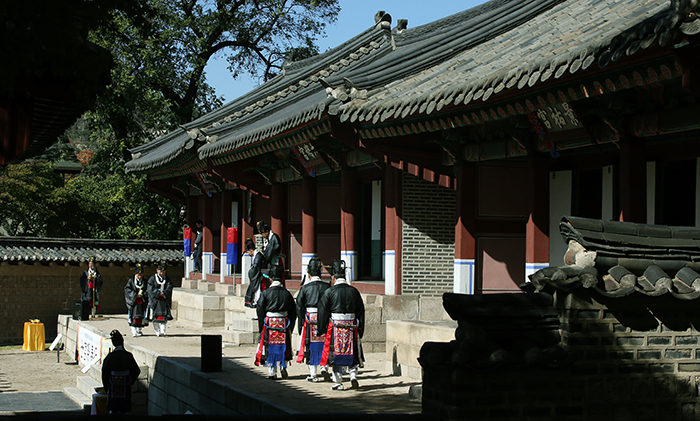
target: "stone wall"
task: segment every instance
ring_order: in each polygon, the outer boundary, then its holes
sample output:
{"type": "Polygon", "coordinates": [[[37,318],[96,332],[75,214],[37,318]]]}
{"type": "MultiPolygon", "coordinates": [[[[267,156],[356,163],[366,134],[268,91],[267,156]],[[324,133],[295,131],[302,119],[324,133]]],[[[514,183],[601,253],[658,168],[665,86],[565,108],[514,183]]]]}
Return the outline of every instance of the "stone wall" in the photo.
{"type": "MultiPolygon", "coordinates": [[[[73,314],[73,300],[81,298],[80,277],[87,266],[57,265],[50,266],[38,265],[5,265],[0,266],[0,290],[2,294],[0,312],[3,322],[0,326],[0,345],[19,344],[23,342],[23,324],[30,319],[38,319],[44,322],[47,342],[51,342],[57,333],[55,322],[59,314],[73,314]]],[[[124,298],[124,287],[129,277],[133,276],[133,268],[128,265],[122,266],[102,266],[97,264],[104,281],[100,297],[100,309],[97,314],[118,314],[127,313],[124,298]]],[[[168,271],[175,286],[180,286],[183,269],[183,265],[171,266],[168,271]]],[[[155,272],[155,266],[145,266],[145,273],[149,276],[155,272]]]]}
{"type": "Polygon", "coordinates": [[[423,368],[423,412],[439,414],[446,419],[492,420],[505,419],[554,420],[697,420],[700,415],[700,334],[694,324],[700,320],[697,302],[657,297],[631,297],[612,299],[587,295],[585,291],[576,295],[558,295],[555,304],[561,312],[562,345],[573,359],[573,363],[559,368],[531,365],[523,366],[504,366],[480,370],[453,362],[452,358],[469,349],[460,349],[453,343],[427,343],[421,350],[421,364],[423,368]]]}
{"type": "Polygon", "coordinates": [[[402,203],[403,215],[402,240],[402,294],[418,294],[424,296],[440,297],[443,293],[453,291],[455,215],[456,203],[456,194],[454,190],[445,188],[405,173],[403,179],[403,199],[402,203]]]}

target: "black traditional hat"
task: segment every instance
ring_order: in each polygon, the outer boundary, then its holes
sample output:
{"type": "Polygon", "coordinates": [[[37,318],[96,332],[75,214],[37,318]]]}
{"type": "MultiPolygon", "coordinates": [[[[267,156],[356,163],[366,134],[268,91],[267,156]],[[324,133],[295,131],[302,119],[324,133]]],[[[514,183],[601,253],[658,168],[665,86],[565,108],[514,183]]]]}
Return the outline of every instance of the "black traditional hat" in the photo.
{"type": "Polygon", "coordinates": [[[270,268],[268,275],[270,279],[279,281],[282,280],[284,274],[284,270],[281,265],[275,264],[270,268]]]}
{"type": "Polygon", "coordinates": [[[165,261],[160,261],[157,266],[157,270],[167,271],[167,266],[165,261]]]}
{"type": "Polygon", "coordinates": [[[94,256],[90,256],[87,261],[90,262],[91,262],[95,263],[96,261],[96,257],[94,256]]]}
{"type": "Polygon", "coordinates": [[[255,248],[255,243],[251,238],[247,238],[245,241],[245,251],[254,250],[255,248]]]}
{"type": "Polygon", "coordinates": [[[119,330],[115,329],[110,332],[110,337],[113,345],[116,346],[121,346],[124,344],[124,340],[122,335],[119,330]]]}
{"type": "Polygon", "coordinates": [[[337,278],[345,278],[346,274],[346,268],[345,261],[341,260],[333,260],[330,271],[332,276],[336,277],[337,278]]]}
{"type": "Polygon", "coordinates": [[[321,260],[318,258],[312,258],[309,262],[307,268],[307,273],[312,276],[319,276],[321,275],[322,265],[321,260]]]}
{"type": "Polygon", "coordinates": [[[256,225],[259,234],[261,234],[270,231],[270,229],[268,225],[264,222],[262,221],[258,221],[256,225]]]}
{"type": "Polygon", "coordinates": [[[144,273],[143,267],[141,263],[136,263],[135,266],[135,274],[140,274],[144,273]]]}

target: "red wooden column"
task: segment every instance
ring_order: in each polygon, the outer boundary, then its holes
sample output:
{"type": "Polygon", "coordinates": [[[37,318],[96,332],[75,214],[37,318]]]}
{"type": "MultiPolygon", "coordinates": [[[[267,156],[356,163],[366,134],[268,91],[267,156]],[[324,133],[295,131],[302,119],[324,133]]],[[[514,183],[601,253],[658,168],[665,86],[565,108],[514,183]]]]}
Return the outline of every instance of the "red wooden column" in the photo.
{"type": "Polygon", "coordinates": [[[315,177],[305,176],[302,181],[302,245],[301,268],[301,277],[303,278],[307,271],[308,264],[311,259],[317,256],[316,222],[317,218],[317,181],[315,177]]]}
{"type": "Polygon", "coordinates": [[[358,254],[356,246],[355,221],[357,216],[356,170],[356,168],[344,168],[341,172],[341,245],[340,249],[341,259],[346,262],[346,278],[349,280],[356,280],[358,275],[358,254]]]}
{"type": "Polygon", "coordinates": [[[214,204],[213,198],[206,195],[199,196],[198,206],[199,204],[199,215],[198,219],[201,219],[203,223],[202,232],[203,232],[202,241],[202,279],[207,280],[207,274],[211,274],[213,271],[213,235],[211,230],[213,226],[214,204]]]}
{"type": "Polygon", "coordinates": [[[549,161],[546,155],[538,152],[530,151],[528,157],[528,181],[529,217],[526,226],[526,263],[525,274],[526,282],[530,280],[528,276],[541,269],[549,266],[549,161]]]}
{"type": "Polygon", "coordinates": [[[231,226],[232,212],[231,206],[233,195],[232,191],[228,190],[224,190],[221,194],[220,211],[221,218],[220,237],[220,283],[225,281],[224,277],[231,275],[231,265],[227,264],[227,229],[231,226]]]}
{"type": "Polygon", "coordinates": [[[476,283],[475,271],[476,253],[476,231],[477,209],[478,187],[477,168],[476,164],[466,163],[457,167],[456,217],[455,238],[454,281],[454,293],[474,294],[476,283]]]}
{"type": "Polygon", "coordinates": [[[287,185],[282,183],[273,183],[271,189],[271,231],[275,233],[280,237],[281,245],[281,254],[285,254],[286,258],[284,263],[286,268],[290,267],[288,248],[288,244],[287,240],[288,236],[286,231],[287,213],[287,185]]]}
{"type": "Polygon", "coordinates": [[[619,168],[620,180],[619,188],[620,196],[620,208],[619,221],[642,223],[647,223],[646,208],[646,193],[647,189],[646,180],[646,148],[643,140],[637,138],[633,139],[629,138],[625,138],[620,143],[620,170],[619,168]]]}
{"type": "Polygon", "coordinates": [[[401,295],[401,238],[402,234],[401,223],[402,172],[398,169],[393,167],[390,162],[385,165],[384,178],[385,225],[384,269],[385,291],[385,295],[401,295]]]}

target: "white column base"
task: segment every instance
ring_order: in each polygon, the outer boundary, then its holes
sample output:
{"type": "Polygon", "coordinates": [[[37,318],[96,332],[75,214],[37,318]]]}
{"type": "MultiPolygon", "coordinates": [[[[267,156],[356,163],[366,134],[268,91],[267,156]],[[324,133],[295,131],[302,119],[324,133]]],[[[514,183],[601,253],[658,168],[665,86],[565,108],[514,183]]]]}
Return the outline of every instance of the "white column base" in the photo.
{"type": "Polygon", "coordinates": [[[213,253],[211,252],[203,252],[202,257],[202,279],[205,280],[207,279],[207,274],[211,274],[213,270],[213,253]]]}
{"type": "Polygon", "coordinates": [[[470,294],[474,294],[475,288],[475,278],[474,274],[475,266],[475,259],[454,259],[454,293],[470,294]]]}
{"type": "Polygon", "coordinates": [[[231,271],[232,265],[228,264],[227,261],[227,253],[222,253],[220,257],[220,282],[223,283],[225,282],[225,277],[227,276],[231,276],[231,271]]]}
{"type": "Polygon", "coordinates": [[[252,264],[253,257],[246,253],[241,256],[241,284],[245,285],[249,284],[248,272],[252,264]]]}
{"type": "Polygon", "coordinates": [[[340,256],[341,254],[341,260],[345,261],[346,267],[346,279],[349,281],[353,281],[357,279],[357,263],[358,257],[356,251],[341,251],[340,256]]]}
{"type": "Polygon", "coordinates": [[[384,269],[385,295],[397,295],[395,284],[396,275],[395,272],[395,264],[396,254],[395,250],[386,250],[383,252],[384,262],[384,269]]]}
{"type": "Polygon", "coordinates": [[[185,256],[184,278],[189,279],[189,273],[193,271],[194,261],[193,257],[191,256],[187,256],[186,258],[185,256]]]}

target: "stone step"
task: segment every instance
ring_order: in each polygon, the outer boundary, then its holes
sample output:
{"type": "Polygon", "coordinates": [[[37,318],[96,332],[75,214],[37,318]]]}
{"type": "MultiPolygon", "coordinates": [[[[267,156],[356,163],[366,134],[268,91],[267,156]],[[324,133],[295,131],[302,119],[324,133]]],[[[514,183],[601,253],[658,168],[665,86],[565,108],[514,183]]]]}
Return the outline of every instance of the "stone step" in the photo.
{"type": "Polygon", "coordinates": [[[254,320],[250,317],[245,317],[244,313],[238,313],[226,312],[226,322],[225,324],[226,330],[236,330],[246,332],[258,332],[258,321],[254,320]]]}
{"type": "Polygon", "coordinates": [[[78,388],[72,387],[64,387],[63,390],[63,394],[83,408],[85,414],[89,414],[92,403],[92,395],[88,396],[81,392],[78,388]]]}
{"type": "Polygon", "coordinates": [[[257,336],[256,332],[247,332],[236,330],[225,330],[221,332],[223,342],[237,346],[246,345],[251,345],[255,343],[257,336]]]}
{"type": "Polygon", "coordinates": [[[96,380],[91,377],[85,376],[81,376],[77,378],[77,387],[80,392],[87,396],[91,396],[96,393],[98,389],[102,388],[102,383],[96,380]]]}

